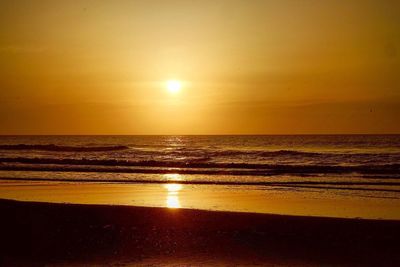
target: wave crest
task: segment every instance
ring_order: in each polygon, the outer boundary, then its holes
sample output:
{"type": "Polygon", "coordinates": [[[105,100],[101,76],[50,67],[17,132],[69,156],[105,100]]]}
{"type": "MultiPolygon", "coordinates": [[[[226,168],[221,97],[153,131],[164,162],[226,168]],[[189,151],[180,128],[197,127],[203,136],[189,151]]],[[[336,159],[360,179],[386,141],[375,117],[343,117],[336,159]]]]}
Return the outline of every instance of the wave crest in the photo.
{"type": "Polygon", "coordinates": [[[300,175],[321,174],[343,174],[348,173],[371,174],[389,174],[397,176],[400,172],[400,164],[368,165],[350,165],[346,166],[328,165],[295,165],[275,164],[223,163],[182,161],[184,162],[147,160],[140,161],[118,160],[71,159],[37,158],[0,158],[0,170],[35,170],[58,171],[87,171],[131,173],[170,173],[169,168],[179,168],[173,172],[192,174],[216,174],[239,175],[271,175],[294,174],[300,175]],[[14,165],[11,163],[24,164],[34,164],[30,166],[20,166],[14,165]],[[153,168],[162,168],[160,169],[151,169],[153,168]]]}
{"type": "Polygon", "coordinates": [[[18,144],[16,145],[0,145],[0,150],[37,150],[41,151],[70,152],[97,152],[112,151],[129,149],[129,147],[120,145],[116,146],[92,146],[88,147],[66,146],[59,146],[54,144],[40,145],[34,145],[18,144]]]}

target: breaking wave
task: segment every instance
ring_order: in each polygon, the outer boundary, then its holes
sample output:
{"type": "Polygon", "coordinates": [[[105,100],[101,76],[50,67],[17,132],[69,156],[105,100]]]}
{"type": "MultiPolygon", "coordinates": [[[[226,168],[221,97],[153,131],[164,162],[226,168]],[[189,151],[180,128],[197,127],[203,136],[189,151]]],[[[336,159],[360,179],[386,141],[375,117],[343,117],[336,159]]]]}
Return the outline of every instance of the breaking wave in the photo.
{"type": "Polygon", "coordinates": [[[397,176],[400,172],[400,164],[360,165],[348,165],[344,166],[320,165],[313,164],[309,165],[267,164],[245,163],[224,163],[208,162],[186,161],[162,161],[150,160],[134,161],[126,160],[78,159],[36,158],[0,158],[0,170],[7,170],[51,171],[70,171],[132,173],[167,173],[198,174],[218,174],[241,175],[264,175],[268,176],[272,175],[295,174],[300,175],[323,174],[348,174],[352,173],[363,174],[389,174],[397,176]]]}

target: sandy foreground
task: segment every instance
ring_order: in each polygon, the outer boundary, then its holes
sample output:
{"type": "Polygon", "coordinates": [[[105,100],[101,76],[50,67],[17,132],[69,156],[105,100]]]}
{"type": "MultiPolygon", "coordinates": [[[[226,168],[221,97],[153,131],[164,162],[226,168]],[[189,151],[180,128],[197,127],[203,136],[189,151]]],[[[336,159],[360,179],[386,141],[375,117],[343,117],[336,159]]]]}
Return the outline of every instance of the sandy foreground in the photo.
{"type": "Polygon", "coordinates": [[[342,219],[315,217],[274,215],[250,213],[205,211],[197,210],[100,205],[58,204],[0,200],[0,219],[1,241],[0,266],[356,266],[400,266],[400,221],[353,219],[342,219]]]}

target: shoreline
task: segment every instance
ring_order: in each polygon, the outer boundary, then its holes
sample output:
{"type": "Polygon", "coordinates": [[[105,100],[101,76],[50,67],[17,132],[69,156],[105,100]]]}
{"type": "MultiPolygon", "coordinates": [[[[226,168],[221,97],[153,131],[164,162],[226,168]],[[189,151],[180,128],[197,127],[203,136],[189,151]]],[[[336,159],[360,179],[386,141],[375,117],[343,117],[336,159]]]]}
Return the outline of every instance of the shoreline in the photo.
{"type": "Polygon", "coordinates": [[[64,204],[0,200],[0,212],[2,216],[0,223],[1,235],[3,239],[0,256],[0,265],[9,266],[39,266],[49,264],[62,266],[69,265],[94,265],[98,264],[125,266],[156,266],[163,264],[175,266],[186,265],[220,266],[239,265],[255,265],[280,264],[285,266],[352,265],[366,265],[395,266],[400,264],[400,256],[398,252],[400,248],[400,221],[318,217],[232,212],[108,205],[64,204]]]}
{"type": "Polygon", "coordinates": [[[0,205],[4,202],[27,203],[34,205],[45,205],[49,206],[54,205],[61,205],[75,207],[86,207],[101,208],[108,209],[106,208],[127,209],[144,210],[148,209],[162,211],[168,211],[172,213],[187,212],[201,212],[208,213],[225,214],[257,216],[274,217],[306,219],[307,218],[311,219],[324,220],[324,219],[329,220],[357,221],[381,222],[398,223],[400,224],[400,219],[373,218],[351,217],[337,217],[314,215],[295,215],[291,214],[271,213],[244,211],[222,210],[211,210],[192,208],[173,208],[169,207],[149,206],[142,206],[119,204],[99,204],[60,202],[33,201],[27,200],[17,200],[4,198],[0,197],[0,205]]]}
{"type": "Polygon", "coordinates": [[[0,198],[24,201],[33,201],[55,203],[120,205],[132,206],[181,208],[218,211],[249,212],[267,214],[276,214],[304,216],[375,219],[387,219],[400,220],[400,214],[399,210],[400,200],[396,194],[391,197],[387,193],[378,198],[375,191],[373,195],[366,191],[354,193],[354,191],[337,189],[330,191],[310,188],[291,190],[277,186],[238,186],[186,184],[179,181],[172,181],[164,183],[146,183],[142,184],[108,183],[49,182],[5,181],[0,182],[0,198]]]}

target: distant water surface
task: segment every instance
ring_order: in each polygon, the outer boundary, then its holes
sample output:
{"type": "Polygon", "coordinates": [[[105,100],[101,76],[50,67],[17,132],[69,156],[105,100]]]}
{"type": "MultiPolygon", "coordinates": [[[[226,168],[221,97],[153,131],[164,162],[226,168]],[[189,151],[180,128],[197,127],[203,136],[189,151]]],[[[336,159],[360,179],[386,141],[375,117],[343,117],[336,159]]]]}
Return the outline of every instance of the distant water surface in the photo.
{"type": "Polygon", "coordinates": [[[143,183],[173,181],[194,184],[219,184],[231,186],[249,185],[264,186],[277,186],[290,190],[300,190],[304,187],[325,190],[349,190],[365,193],[370,196],[400,198],[400,135],[306,135],[286,136],[282,135],[256,136],[4,136],[0,137],[0,178],[28,180],[111,182],[139,182],[143,183]]]}

